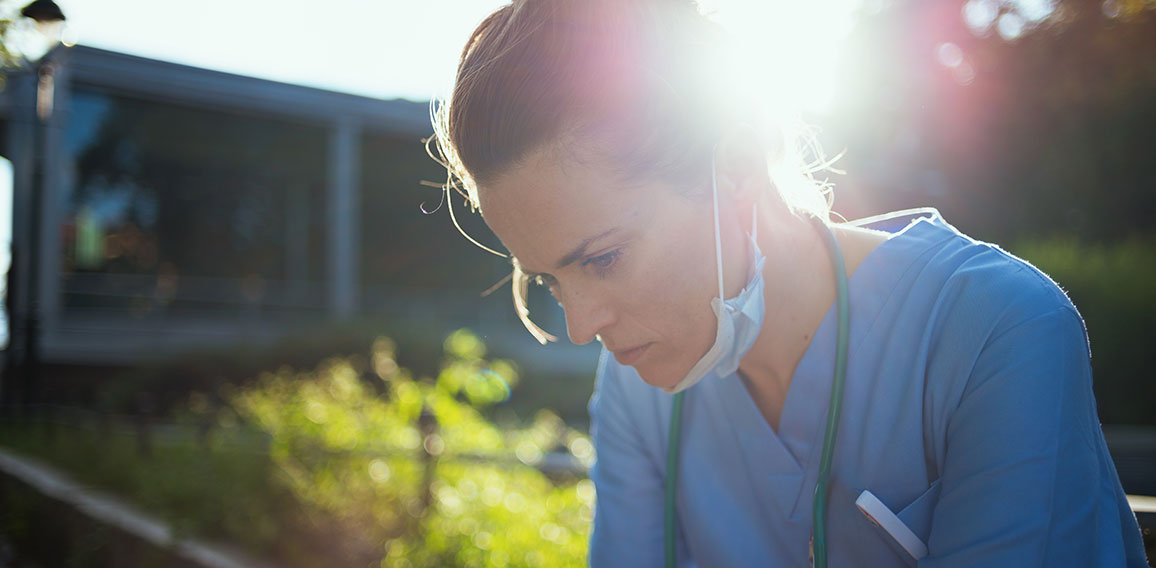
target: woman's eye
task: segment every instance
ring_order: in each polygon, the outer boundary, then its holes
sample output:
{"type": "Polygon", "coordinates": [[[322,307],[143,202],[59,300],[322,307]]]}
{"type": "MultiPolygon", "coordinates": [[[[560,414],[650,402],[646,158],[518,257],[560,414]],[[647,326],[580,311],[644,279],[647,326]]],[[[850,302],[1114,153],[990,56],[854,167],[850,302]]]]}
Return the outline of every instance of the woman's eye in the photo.
{"type": "Polygon", "coordinates": [[[594,267],[600,276],[604,276],[610,268],[614,265],[620,254],[620,251],[616,250],[587,259],[582,265],[594,267]]]}

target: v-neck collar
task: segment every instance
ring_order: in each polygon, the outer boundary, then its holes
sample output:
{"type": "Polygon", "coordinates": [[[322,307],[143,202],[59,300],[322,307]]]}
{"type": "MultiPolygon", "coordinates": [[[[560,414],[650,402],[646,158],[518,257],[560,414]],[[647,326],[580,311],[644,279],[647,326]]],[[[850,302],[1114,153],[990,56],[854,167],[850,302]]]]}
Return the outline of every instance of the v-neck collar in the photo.
{"type": "MultiPolygon", "coordinates": [[[[743,452],[746,468],[755,478],[751,480],[765,506],[773,505],[787,518],[796,519],[806,486],[812,484],[822,446],[834,366],[834,347],[837,328],[837,310],[833,304],[828,310],[792,376],[777,431],[768,424],[737,374],[715,378],[708,389],[696,388],[694,395],[702,396],[713,414],[726,417],[743,452]]],[[[915,259],[911,253],[930,244],[932,225],[947,225],[935,210],[912,210],[874,219],[867,226],[896,232],[867,255],[849,280],[851,321],[849,360],[854,358],[855,348],[861,341],[886,300],[887,294],[878,295],[878,290],[892,290],[910,264],[898,266],[885,260],[892,257],[915,259]],[[910,238],[898,239],[902,234],[910,238]]]]}

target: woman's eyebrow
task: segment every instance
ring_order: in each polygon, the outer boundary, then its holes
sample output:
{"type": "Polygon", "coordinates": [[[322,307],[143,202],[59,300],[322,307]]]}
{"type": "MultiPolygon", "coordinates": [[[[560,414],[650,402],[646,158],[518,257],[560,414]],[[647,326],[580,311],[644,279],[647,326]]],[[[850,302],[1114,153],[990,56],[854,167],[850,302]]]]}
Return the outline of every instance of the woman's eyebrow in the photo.
{"type": "Polygon", "coordinates": [[[621,227],[616,227],[585,239],[576,247],[570,252],[563,256],[555,265],[555,269],[560,269],[574,262],[585,255],[589,246],[596,241],[621,230],[621,227]]]}

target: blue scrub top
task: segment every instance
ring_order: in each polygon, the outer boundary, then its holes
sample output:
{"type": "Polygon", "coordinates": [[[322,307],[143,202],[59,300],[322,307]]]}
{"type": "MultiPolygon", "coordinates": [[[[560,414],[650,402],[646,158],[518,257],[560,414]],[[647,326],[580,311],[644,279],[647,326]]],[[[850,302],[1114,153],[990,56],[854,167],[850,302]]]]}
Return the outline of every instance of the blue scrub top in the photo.
{"type": "MultiPolygon", "coordinates": [[[[1093,394],[1088,345],[1082,319],[1062,291],[1043,273],[998,248],[963,236],[931,210],[876,219],[870,226],[895,233],[868,255],[850,279],[849,366],[833,464],[827,525],[830,566],[915,566],[917,562],[856,508],[856,497],[868,489],[927,544],[928,554],[917,566],[1147,566],[1137,522],[1126,501],[1100,429],[1093,394]]],[[[709,376],[686,392],[677,491],[680,566],[809,566],[812,506],[833,372],[837,318],[831,307],[793,375],[777,432],[770,428],[737,375],[709,376]]],[[[644,383],[632,368],[621,366],[603,350],[590,409],[597,461],[591,473],[598,496],[589,559],[591,566],[663,566],[664,476],[672,396],[644,383]]]]}

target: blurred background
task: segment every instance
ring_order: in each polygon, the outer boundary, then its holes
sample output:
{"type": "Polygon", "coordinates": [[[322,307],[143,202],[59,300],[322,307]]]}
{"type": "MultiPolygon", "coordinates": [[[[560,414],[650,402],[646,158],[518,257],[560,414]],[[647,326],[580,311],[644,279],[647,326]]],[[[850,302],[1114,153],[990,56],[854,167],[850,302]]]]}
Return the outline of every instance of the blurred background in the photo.
{"type": "MultiPolygon", "coordinates": [[[[585,410],[598,351],[595,346],[538,345],[516,319],[504,281],[511,265],[467,242],[449,219],[489,247],[501,246],[460,200],[443,200],[444,170],[425,154],[431,101],[449,93],[460,47],[474,26],[501,1],[290,1],[0,0],[3,88],[0,92],[0,269],[6,267],[0,417],[0,563],[15,566],[279,565],[582,566],[594,492],[584,473],[593,458],[585,410]]],[[[963,233],[999,244],[1050,274],[1081,309],[1090,337],[1100,417],[1122,481],[1146,526],[1154,525],[1156,486],[1156,335],[1156,158],[1156,4],[1148,0],[850,0],[794,1],[716,0],[701,6],[742,42],[747,71],[774,105],[799,108],[837,169],[817,175],[834,185],[834,210],[849,219],[912,207],[934,206],[963,233]]],[[[532,300],[536,322],[564,337],[561,312],[538,290],[532,300]]]]}

